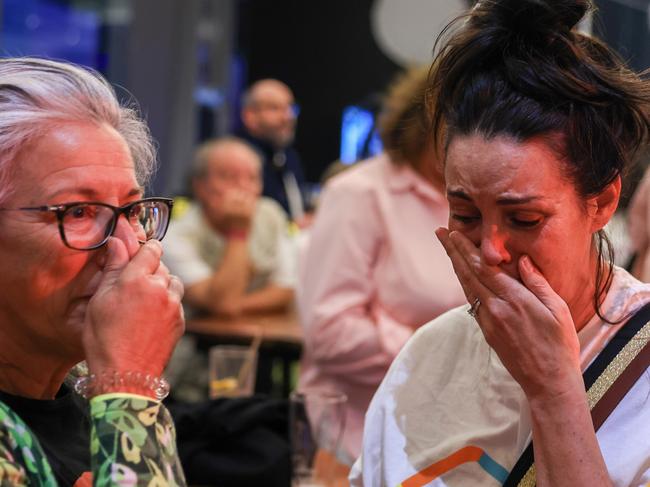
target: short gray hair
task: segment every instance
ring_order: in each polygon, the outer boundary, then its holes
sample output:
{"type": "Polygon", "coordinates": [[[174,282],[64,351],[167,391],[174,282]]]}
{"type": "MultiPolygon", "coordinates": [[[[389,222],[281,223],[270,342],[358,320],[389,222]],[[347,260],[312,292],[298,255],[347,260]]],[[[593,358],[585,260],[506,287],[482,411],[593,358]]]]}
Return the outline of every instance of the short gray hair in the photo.
{"type": "Polygon", "coordinates": [[[263,161],[262,156],[258,150],[251,144],[245,140],[235,136],[228,135],[217,138],[211,139],[202,143],[196,149],[192,166],[192,172],[191,174],[193,179],[201,179],[207,175],[210,157],[214,150],[231,146],[237,146],[242,147],[250,151],[259,165],[261,172],[263,161]]]}
{"type": "Polygon", "coordinates": [[[73,64],[37,58],[0,58],[0,202],[10,195],[13,164],[17,154],[25,144],[44,134],[56,124],[63,122],[82,122],[105,123],[117,131],[126,142],[133,160],[138,183],[145,186],[156,167],[156,152],[149,129],[140,116],[136,106],[121,106],[112,87],[99,73],[73,64]]]}

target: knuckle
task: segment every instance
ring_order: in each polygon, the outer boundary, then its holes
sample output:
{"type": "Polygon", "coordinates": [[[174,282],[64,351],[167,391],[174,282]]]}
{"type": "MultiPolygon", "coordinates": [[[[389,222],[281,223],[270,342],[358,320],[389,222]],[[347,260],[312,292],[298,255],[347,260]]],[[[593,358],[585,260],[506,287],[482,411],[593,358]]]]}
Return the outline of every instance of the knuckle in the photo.
{"type": "Polygon", "coordinates": [[[140,252],[150,256],[150,258],[160,259],[162,255],[162,247],[159,241],[155,240],[149,240],[140,248],[140,252]]]}
{"type": "Polygon", "coordinates": [[[484,280],[490,279],[492,276],[492,270],[483,265],[479,263],[473,263],[472,265],[474,269],[474,271],[479,279],[484,280]]]}
{"type": "Polygon", "coordinates": [[[501,323],[507,319],[509,314],[509,311],[500,300],[495,302],[491,300],[487,306],[492,316],[497,322],[501,323]]]}

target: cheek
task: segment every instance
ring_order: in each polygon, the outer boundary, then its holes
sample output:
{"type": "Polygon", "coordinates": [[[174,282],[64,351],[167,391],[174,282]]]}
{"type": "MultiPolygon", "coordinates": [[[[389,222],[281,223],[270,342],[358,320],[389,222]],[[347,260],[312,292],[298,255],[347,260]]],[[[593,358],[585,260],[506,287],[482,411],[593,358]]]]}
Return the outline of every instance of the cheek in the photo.
{"type": "Polygon", "coordinates": [[[84,272],[89,266],[90,252],[76,252],[65,248],[64,250],[52,251],[41,254],[38,260],[32,261],[28,275],[32,276],[27,285],[32,287],[35,300],[47,300],[51,298],[55,302],[65,299],[76,292],[82,292],[86,283],[90,278],[90,272],[84,272]]]}
{"type": "Polygon", "coordinates": [[[0,288],[3,292],[0,298],[1,306],[18,317],[22,317],[27,321],[42,322],[51,318],[58,320],[64,317],[73,299],[87,294],[91,284],[101,276],[96,265],[91,265],[91,260],[95,252],[82,252],[69,249],[62,243],[56,225],[41,225],[33,224],[21,225],[4,232],[0,236],[0,288]]]}
{"type": "Polygon", "coordinates": [[[576,222],[573,227],[562,227],[547,234],[540,234],[539,238],[529,243],[526,251],[548,281],[552,288],[562,296],[566,298],[567,288],[573,288],[575,283],[581,283],[580,277],[586,271],[588,272],[590,260],[591,237],[589,233],[581,228],[580,224],[576,222]],[[571,279],[567,279],[567,276],[575,276],[571,279]],[[568,232],[569,228],[573,231],[568,232]]]}

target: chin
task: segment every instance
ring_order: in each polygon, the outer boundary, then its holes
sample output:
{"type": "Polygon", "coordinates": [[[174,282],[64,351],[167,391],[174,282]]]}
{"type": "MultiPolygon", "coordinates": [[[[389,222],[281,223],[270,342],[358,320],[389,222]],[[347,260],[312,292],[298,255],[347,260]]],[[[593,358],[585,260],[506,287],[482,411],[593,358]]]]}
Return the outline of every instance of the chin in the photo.
{"type": "Polygon", "coordinates": [[[294,136],[295,135],[292,134],[279,138],[279,140],[278,140],[281,146],[286,147],[293,143],[294,137],[294,136]]]}

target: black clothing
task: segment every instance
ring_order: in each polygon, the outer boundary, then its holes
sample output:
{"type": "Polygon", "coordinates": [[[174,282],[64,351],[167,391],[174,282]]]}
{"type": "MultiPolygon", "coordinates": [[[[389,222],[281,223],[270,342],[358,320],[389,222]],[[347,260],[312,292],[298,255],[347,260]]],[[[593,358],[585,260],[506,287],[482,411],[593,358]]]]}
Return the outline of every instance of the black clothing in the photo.
{"type": "Polygon", "coordinates": [[[0,391],[0,400],[7,404],[28,425],[39,441],[47,457],[59,486],[72,486],[82,473],[91,471],[90,450],[90,422],[88,409],[86,401],[63,384],[54,400],[41,400],[16,396],[0,391]]]}
{"type": "Polygon", "coordinates": [[[217,399],[195,404],[165,402],[176,424],[178,453],[189,485],[212,485],[222,487],[250,487],[254,486],[283,487],[290,485],[290,455],[288,435],[288,401],[260,396],[247,398],[217,399]]]}
{"type": "Polygon", "coordinates": [[[242,129],[237,135],[248,142],[255,147],[262,157],[263,163],[263,195],[273,199],[281,205],[290,217],[294,218],[297,215],[291,215],[288,198],[283,179],[284,173],[292,173],[301,192],[303,207],[305,206],[304,193],[305,180],[299,155],[293,148],[289,147],[282,149],[276,149],[269,143],[254,137],[242,129]]]}

